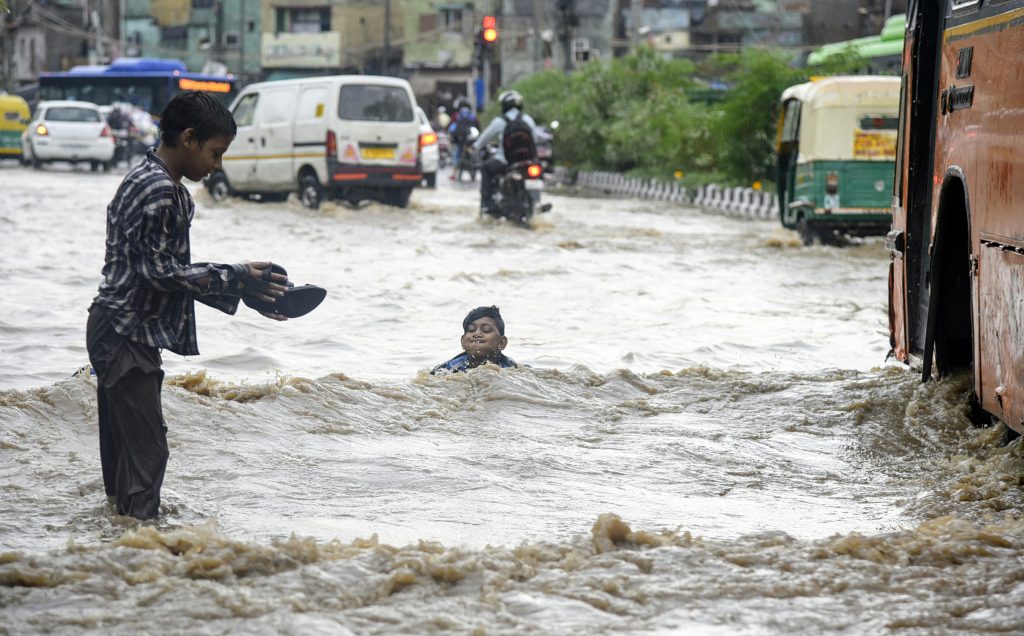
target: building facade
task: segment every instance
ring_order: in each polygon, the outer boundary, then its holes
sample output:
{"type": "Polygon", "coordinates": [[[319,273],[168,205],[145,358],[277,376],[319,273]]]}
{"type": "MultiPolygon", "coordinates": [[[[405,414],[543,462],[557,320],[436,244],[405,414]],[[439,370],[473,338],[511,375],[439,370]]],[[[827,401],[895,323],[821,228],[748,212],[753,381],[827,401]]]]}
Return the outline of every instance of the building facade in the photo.
{"type": "Polygon", "coordinates": [[[107,63],[120,53],[119,41],[120,9],[119,4],[98,0],[8,0],[6,12],[0,13],[0,87],[11,92],[31,91],[41,72],[65,70],[77,65],[107,63]]]}
{"type": "Polygon", "coordinates": [[[122,28],[125,56],[174,58],[182,60],[191,71],[219,74],[231,73],[246,81],[258,79],[261,73],[260,48],[262,0],[124,0],[124,17],[122,28]]]}

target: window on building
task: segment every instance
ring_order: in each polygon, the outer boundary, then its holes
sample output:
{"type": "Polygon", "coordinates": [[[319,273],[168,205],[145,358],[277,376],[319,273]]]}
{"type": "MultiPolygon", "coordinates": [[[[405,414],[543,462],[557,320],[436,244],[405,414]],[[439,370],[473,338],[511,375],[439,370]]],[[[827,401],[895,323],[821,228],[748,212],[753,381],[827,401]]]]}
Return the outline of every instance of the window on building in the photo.
{"type": "Polygon", "coordinates": [[[463,18],[464,8],[460,7],[439,8],[438,21],[438,27],[446,31],[453,32],[461,32],[463,29],[463,18]]]}
{"type": "Polygon", "coordinates": [[[222,39],[224,48],[238,48],[240,43],[241,38],[239,33],[234,31],[228,31],[223,33],[222,39]]]}
{"type": "Polygon", "coordinates": [[[276,19],[276,32],[311,33],[326,32],[330,31],[330,8],[277,8],[276,19]]]}
{"type": "Polygon", "coordinates": [[[438,15],[434,14],[424,14],[419,17],[420,23],[419,29],[420,33],[427,33],[432,32],[438,29],[438,15]]]}
{"type": "Polygon", "coordinates": [[[192,8],[199,9],[208,9],[213,8],[214,4],[214,0],[192,0],[191,4],[192,8]]]}
{"type": "Polygon", "coordinates": [[[186,49],[188,42],[188,36],[187,27],[166,27],[161,29],[161,45],[166,48],[175,49],[186,49]]]}

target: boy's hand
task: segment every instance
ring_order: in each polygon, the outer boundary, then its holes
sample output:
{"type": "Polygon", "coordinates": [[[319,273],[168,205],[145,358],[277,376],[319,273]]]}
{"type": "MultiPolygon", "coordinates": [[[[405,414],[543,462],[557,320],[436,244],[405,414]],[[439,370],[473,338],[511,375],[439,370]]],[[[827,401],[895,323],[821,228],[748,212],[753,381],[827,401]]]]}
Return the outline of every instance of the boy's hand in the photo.
{"type": "Polygon", "coordinates": [[[288,279],[286,275],[272,272],[271,268],[272,262],[255,262],[245,263],[248,267],[248,274],[251,280],[246,287],[251,290],[250,294],[264,301],[272,302],[283,296],[287,288],[288,279]]]}
{"type": "Polygon", "coordinates": [[[278,321],[286,321],[287,317],[278,314],[259,311],[258,313],[267,318],[278,321]]]}

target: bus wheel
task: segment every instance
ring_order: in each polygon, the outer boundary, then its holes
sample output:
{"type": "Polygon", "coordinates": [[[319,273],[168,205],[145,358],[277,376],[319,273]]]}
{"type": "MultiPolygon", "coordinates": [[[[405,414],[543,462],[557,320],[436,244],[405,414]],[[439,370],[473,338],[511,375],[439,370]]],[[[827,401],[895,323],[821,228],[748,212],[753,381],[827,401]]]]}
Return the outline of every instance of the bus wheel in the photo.
{"type": "Polygon", "coordinates": [[[813,230],[805,217],[801,216],[797,223],[796,229],[800,236],[804,246],[808,246],[813,245],[817,237],[815,231],[813,230]]]}
{"type": "Polygon", "coordinates": [[[299,196],[300,200],[304,206],[310,209],[318,209],[322,201],[323,195],[323,191],[315,174],[307,172],[300,177],[299,184],[299,196]]]}

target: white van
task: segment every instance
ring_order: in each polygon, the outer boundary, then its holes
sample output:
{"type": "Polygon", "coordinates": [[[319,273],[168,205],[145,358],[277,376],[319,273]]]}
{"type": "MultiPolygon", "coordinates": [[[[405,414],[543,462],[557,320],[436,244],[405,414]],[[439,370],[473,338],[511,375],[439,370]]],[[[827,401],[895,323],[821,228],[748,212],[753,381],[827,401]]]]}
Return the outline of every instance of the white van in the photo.
{"type": "Polygon", "coordinates": [[[239,130],[222,161],[223,171],[217,171],[205,180],[207,187],[216,200],[234,194],[284,199],[289,192],[296,191],[304,205],[316,209],[325,196],[356,202],[369,199],[405,208],[412,192],[422,179],[419,143],[420,126],[416,116],[416,104],[410,84],[401,78],[359,75],[343,75],[256,83],[243,88],[230,107],[239,130]]]}

